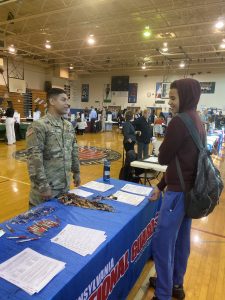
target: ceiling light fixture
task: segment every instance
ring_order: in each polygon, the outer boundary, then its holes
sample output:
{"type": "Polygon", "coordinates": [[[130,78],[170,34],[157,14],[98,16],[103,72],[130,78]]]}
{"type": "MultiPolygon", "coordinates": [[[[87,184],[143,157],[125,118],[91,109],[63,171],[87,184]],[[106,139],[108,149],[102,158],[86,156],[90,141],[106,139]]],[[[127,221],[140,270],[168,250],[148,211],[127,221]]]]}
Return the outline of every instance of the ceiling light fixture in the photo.
{"type": "Polygon", "coordinates": [[[224,26],[225,25],[223,21],[222,20],[218,21],[215,25],[215,28],[218,29],[222,29],[224,26]]]}
{"type": "Polygon", "coordinates": [[[185,62],[182,61],[179,65],[180,68],[184,68],[185,66],[185,62]]]}
{"type": "Polygon", "coordinates": [[[71,64],[70,63],[69,69],[72,70],[74,69],[74,66],[71,64]]]}
{"type": "Polygon", "coordinates": [[[220,48],[223,49],[225,49],[225,43],[224,41],[221,45],[220,43],[220,48]]]}
{"type": "Polygon", "coordinates": [[[144,63],[142,66],[143,71],[144,70],[146,69],[146,65],[144,63]]]}
{"type": "Polygon", "coordinates": [[[49,40],[46,40],[45,47],[47,49],[51,49],[51,45],[49,40]]]}
{"type": "Polygon", "coordinates": [[[16,53],[16,49],[14,45],[13,44],[9,46],[8,49],[9,53],[14,54],[16,53]]]}
{"type": "Polygon", "coordinates": [[[89,45],[94,45],[96,41],[95,42],[94,35],[93,34],[89,35],[89,36],[87,41],[89,45]]]}
{"type": "Polygon", "coordinates": [[[168,52],[168,44],[169,43],[165,42],[164,41],[162,51],[164,52],[168,52]]]}
{"type": "Polygon", "coordinates": [[[151,32],[149,26],[146,26],[143,32],[143,36],[146,37],[146,38],[151,36],[151,32]]]}

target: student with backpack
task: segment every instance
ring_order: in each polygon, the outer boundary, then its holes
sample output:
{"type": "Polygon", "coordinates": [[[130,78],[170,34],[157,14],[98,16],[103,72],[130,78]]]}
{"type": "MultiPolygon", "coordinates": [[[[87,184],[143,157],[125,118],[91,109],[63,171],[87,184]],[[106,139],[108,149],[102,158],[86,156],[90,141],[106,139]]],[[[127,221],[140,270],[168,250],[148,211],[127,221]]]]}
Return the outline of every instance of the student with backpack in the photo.
{"type": "Polygon", "coordinates": [[[201,92],[201,88],[199,82],[193,79],[181,79],[173,82],[170,88],[170,97],[169,104],[174,117],[170,122],[163,142],[159,149],[158,162],[163,165],[168,165],[166,173],[151,195],[151,201],[158,200],[162,191],[167,187],[164,196],[164,200],[161,207],[157,226],[152,241],[153,258],[155,263],[157,277],[150,277],[149,281],[150,287],[155,288],[155,296],[151,299],[169,300],[173,297],[177,299],[185,299],[185,294],[183,284],[184,277],[190,252],[190,236],[192,217],[198,218],[211,212],[215,206],[221,193],[223,186],[218,170],[214,167],[204,145],[205,138],[205,130],[196,109],[198,104],[201,92]],[[205,181],[206,186],[201,186],[199,179],[200,175],[205,181]],[[207,180],[205,174],[209,171],[212,178],[207,180]],[[207,191],[201,194],[198,190],[207,191]],[[195,139],[192,133],[195,132],[195,139]],[[212,188],[208,189],[207,185],[212,188]]]}

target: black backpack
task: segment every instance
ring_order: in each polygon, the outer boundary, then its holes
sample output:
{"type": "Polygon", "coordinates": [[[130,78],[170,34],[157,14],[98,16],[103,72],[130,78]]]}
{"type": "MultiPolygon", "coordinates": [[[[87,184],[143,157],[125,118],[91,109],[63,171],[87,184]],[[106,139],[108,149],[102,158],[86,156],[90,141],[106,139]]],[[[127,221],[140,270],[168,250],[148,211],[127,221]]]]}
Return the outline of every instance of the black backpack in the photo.
{"type": "Polygon", "coordinates": [[[130,165],[131,162],[137,160],[137,152],[136,154],[134,150],[129,150],[126,154],[126,158],[121,169],[120,168],[119,179],[122,180],[138,183],[140,179],[139,178],[138,176],[144,172],[144,170],[140,168],[132,168],[130,165]]]}
{"type": "Polygon", "coordinates": [[[214,209],[219,202],[219,199],[222,192],[224,186],[221,177],[220,173],[213,163],[212,159],[208,150],[205,144],[201,140],[198,132],[191,118],[185,113],[182,113],[177,115],[184,123],[193,139],[199,151],[197,171],[195,182],[193,188],[189,192],[185,192],[185,185],[179,161],[176,156],[176,166],[182,189],[185,193],[185,210],[187,217],[196,219],[201,218],[210,214],[214,209]]]}

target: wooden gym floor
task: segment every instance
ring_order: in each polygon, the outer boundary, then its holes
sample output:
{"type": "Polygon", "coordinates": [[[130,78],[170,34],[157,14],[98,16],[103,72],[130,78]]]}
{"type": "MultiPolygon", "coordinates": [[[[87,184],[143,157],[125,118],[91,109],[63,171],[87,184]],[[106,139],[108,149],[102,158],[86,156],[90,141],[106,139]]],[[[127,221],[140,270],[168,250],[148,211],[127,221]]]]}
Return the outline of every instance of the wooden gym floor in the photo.
{"type": "MultiPolygon", "coordinates": [[[[208,217],[200,220],[194,220],[192,225],[191,240],[192,242],[191,253],[185,278],[185,282],[186,300],[221,300],[225,299],[225,204],[225,192],[223,192],[220,204],[216,209],[214,213],[208,217]]],[[[17,161],[12,157],[12,153],[17,150],[25,149],[25,141],[20,141],[12,146],[8,146],[0,142],[0,199],[1,206],[0,213],[0,222],[8,219],[28,209],[29,180],[26,163],[17,161]]],[[[93,134],[86,134],[82,136],[77,136],[79,145],[95,146],[112,149],[122,153],[122,135],[115,130],[112,132],[93,134]]],[[[154,263],[148,262],[136,284],[128,296],[127,300],[145,300],[150,299],[153,295],[153,290],[147,289],[148,277],[154,275],[154,263]]],[[[102,165],[91,165],[89,166],[81,166],[81,179],[83,183],[93,180],[102,176],[102,165]]],[[[117,179],[121,166],[122,158],[112,163],[111,168],[111,176],[117,179]]],[[[225,164],[221,157],[214,157],[214,162],[219,167],[224,180],[225,176],[225,164]]]]}

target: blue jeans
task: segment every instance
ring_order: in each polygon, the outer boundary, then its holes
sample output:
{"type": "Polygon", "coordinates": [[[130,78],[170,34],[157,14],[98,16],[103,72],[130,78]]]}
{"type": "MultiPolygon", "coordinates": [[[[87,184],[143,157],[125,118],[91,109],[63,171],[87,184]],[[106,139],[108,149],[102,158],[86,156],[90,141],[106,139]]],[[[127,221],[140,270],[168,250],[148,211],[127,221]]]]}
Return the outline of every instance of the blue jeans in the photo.
{"type": "Polygon", "coordinates": [[[153,257],[155,264],[157,275],[155,295],[157,296],[159,300],[170,300],[172,296],[172,290],[174,285],[182,285],[187,266],[188,259],[190,252],[190,233],[192,220],[185,216],[184,203],[184,193],[168,191],[165,194],[161,209],[160,210],[157,227],[153,236],[152,243],[153,257]]]}

